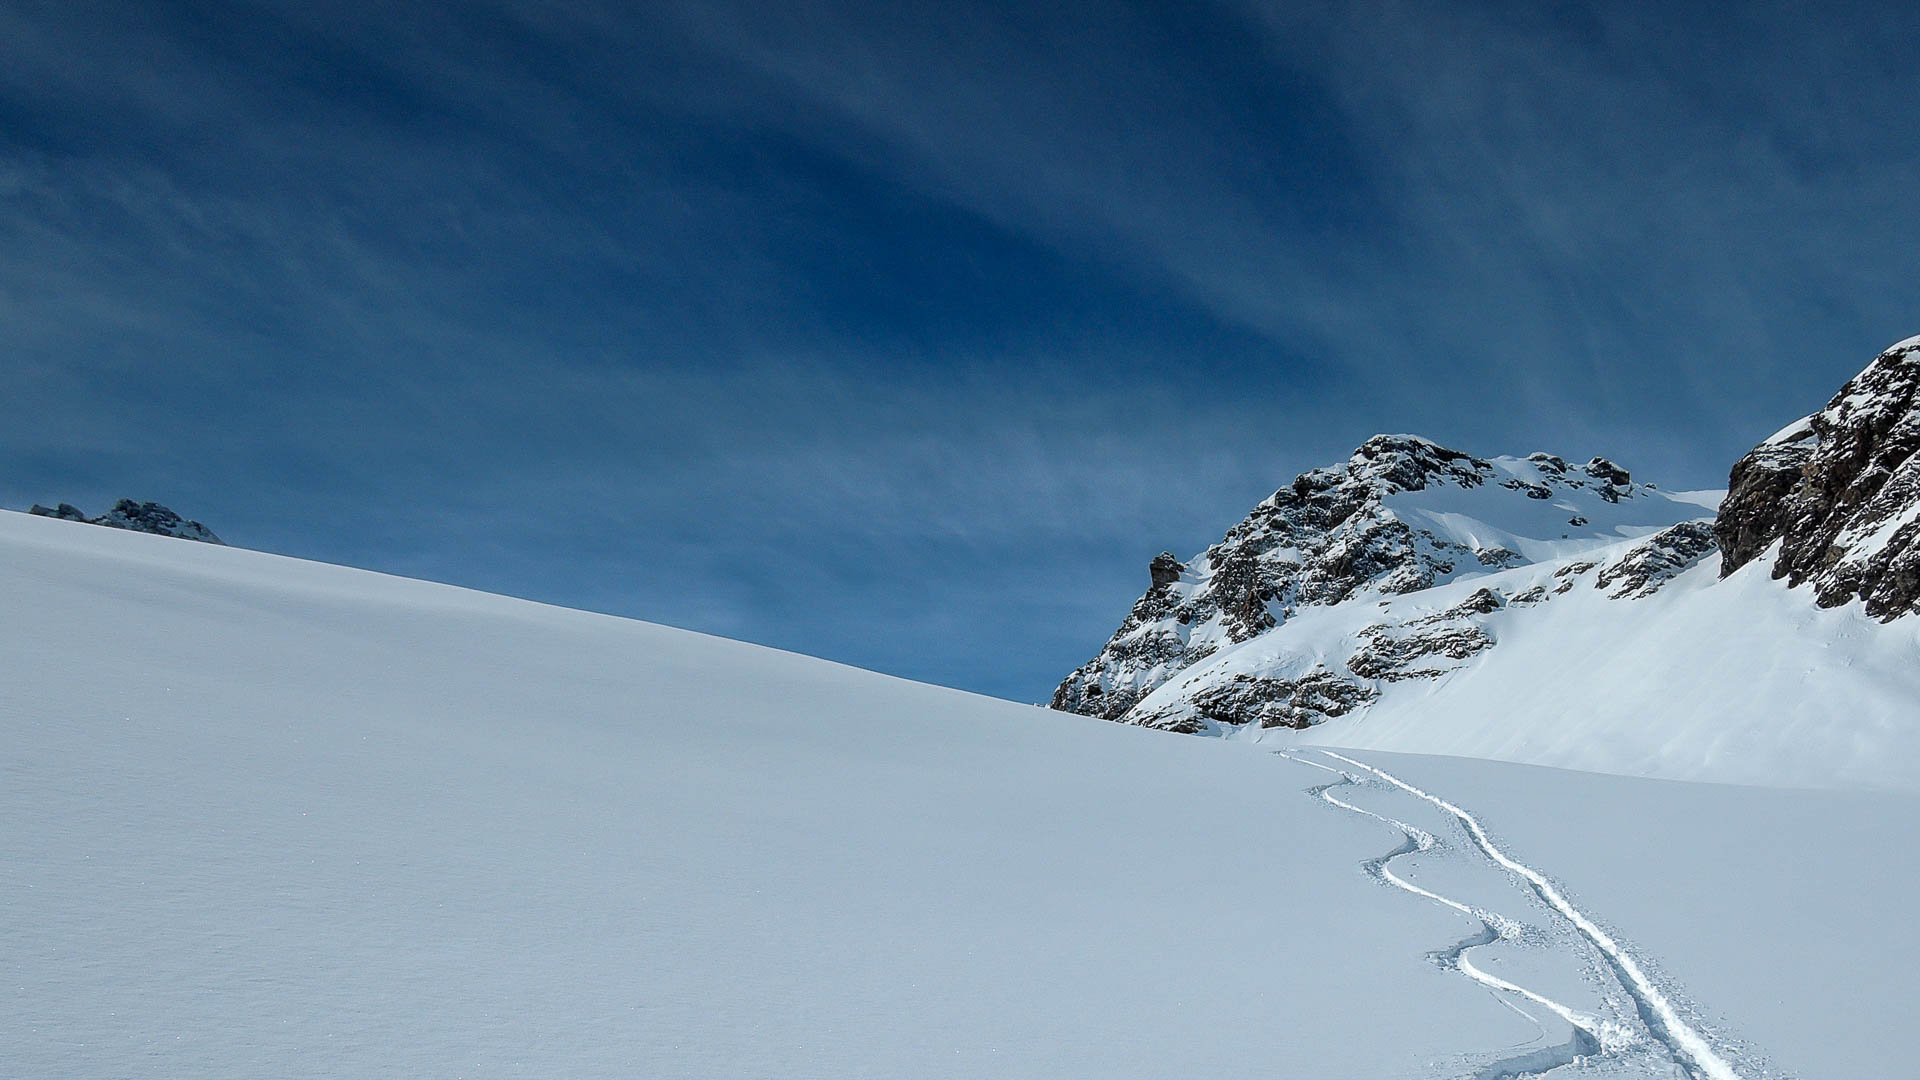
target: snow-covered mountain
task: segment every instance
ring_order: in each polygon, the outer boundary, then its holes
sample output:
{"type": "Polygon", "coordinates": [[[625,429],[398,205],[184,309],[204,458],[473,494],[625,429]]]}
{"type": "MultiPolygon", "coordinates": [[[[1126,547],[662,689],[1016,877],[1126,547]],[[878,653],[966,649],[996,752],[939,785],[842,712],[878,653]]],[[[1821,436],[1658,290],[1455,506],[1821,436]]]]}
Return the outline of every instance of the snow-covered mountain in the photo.
{"type": "Polygon", "coordinates": [[[140,502],[124,498],[117,501],[113,508],[103,515],[89,516],[75,506],[63,502],[51,508],[36,503],[27,512],[32,515],[55,518],[218,545],[225,543],[201,522],[186,519],[169,508],[156,502],[140,502]]]}
{"type": "MultiPolygon", "coordinates": [[[[1053,708],[1187,732],[1212,730],[1219,724],[1303,727],[1350,711],[1377,697],[1378,683],[1434,675],[1492,644],[1472,619],[1506,605],[1509,597],[1482,588],[1458,610],[1425,613],[1407,624],[1376,622],[1377,632],[1340,665],[1297,671],[1287,685],[1249,678],[1193,688],[1190,710],[1160,694],[1152,708],[1138,707],[1162,685],[1233,646],[1242,645],[1316,608],[1390,608],[1392,598],[1419,594],[1450,582],[1495,576],[1517,567],[1598,567],[1604,560],[1608,585],[1630,592],[1649,591],[1712,547],[1707,526],[1720,492],[1663,492],[1602,457],[1577,466],[1551,454],[1480,459],[1415,436],[1385,435],[1368,440],[1343,464],[1303,474],[1260,504],[1219,542],[1185,563],[1164,552],[1151,563],[1152,585],[1102,652],[1063,681],[1053,697],[1053,708]]],[[[1544,583],[1516,595],[1520,604],[1538,603],[1551,593],[1544,583]]]]}
{"type": "Polygon", "coordinates": [[[1342,465],[1305,474],[1264,501],[1217,544],[1184,564],[1166,552],[1152,561],[1152,585],[1100,653],[1061,682],[1054,708],[1184,733],[1339,742],[1666,775],[1736,779],[1795,771],[1895,784],[1920,766],[1920,736],[1907,716],[1920,696],[1920,619],[1882,628],[1877,621],[1912,610],[1920,593],[1920,339],[1887,350],[1825,409],[1770,439],[1735,467],[1725,510],[1720,492],[1663,492],[1601,458],[1577,467],[1548,454],[1482,460],[1411,436],[1376,436],[1342,465]],[[1810,751],[1783,749],[1781,731],[1831,730],[1834,738],[1810,751]],[[1812,581],[1812,596],[1789,587],[1812,581]]]}

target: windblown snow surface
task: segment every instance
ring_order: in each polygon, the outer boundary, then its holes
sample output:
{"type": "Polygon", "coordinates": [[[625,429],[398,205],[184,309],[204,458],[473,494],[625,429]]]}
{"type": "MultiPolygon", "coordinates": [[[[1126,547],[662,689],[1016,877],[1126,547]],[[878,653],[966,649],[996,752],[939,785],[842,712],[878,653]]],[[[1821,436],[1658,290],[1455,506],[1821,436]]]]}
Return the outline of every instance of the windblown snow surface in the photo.
{"type": "MultiPolygon", "coordinates": [[[[1823,790],[1780,788],[1755,764],[1744,788],[1395,753],[1383,722],[1366,749],[1195,739],[995,701],[687,632],[358,571],[0,513],[0,1073],[11,1076],[1119,1077],[1912,1076],[1903,1028],[1920,983],[1920,943],[1904,910],[1920,886],[1915,785],[1856,791],[1870,746],[1824,747],[1848,727],[1744,728],[1789,781],[1823,790]]],[[[1498,757],[1497,727],[1524,741],[1533,703],[1522,700],[1446,737],[1498,757]]],[[[1886,701],[1866,738],[1912,738],[1886,701]]]]}

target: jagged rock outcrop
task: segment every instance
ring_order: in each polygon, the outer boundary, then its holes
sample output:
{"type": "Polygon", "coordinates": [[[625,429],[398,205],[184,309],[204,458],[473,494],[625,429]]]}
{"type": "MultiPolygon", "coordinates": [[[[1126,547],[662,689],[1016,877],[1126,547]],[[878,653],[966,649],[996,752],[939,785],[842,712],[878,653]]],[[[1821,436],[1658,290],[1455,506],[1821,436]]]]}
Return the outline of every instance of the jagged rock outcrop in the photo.
{"type": "MultiPolygon", "coordinates": [[[[1152,725],[1157,715],[1129,715],[1154,689],[1220,650],[1249,641],[1307,609],[1339,605],[1360,597],[1414,594],[1459,576],[1526,565],[1536,558],[1518,550],[1534,538],[1547,545],[1577,529],[1597,535],[1612,522],[1663,526],[1700,511],[1691,505],[1678,512],[1662,496],[1604,457],[1579,466],[1551,454],[1484,460],[1409,434],[1369,438],[1345,463],[1304,473],[1263,501],[1217,543],[1186,563],[1164,551],[1149,564],[1149,586],[1101,652],[1062,681],[1050,702],[1057,709],[1152,725]],[[1503,515],[1526,523],[1516,531],[1497,528],[1455,529],[1460,501],[1506,509],[1503,515]]],[[[1203,715],[1225,722],[1296,725],[1364,701],[1350,672],[1333,670],[1302,686],[1298,678],[1237,683],[1208,690],[1203,715]]],[[[1387,633],[1360,667],[1413,678],[1435,670],[1410,664],[1415,657],[1483,649],[1469,627],[1429,628],[1414,642],[1387,633]]],[[[1178,724],[1193,724],[1192,714],[1182,711],[1178,724]]]]}
{"type": "Polygon", "coordinates": [[[1779,543],[1771,573],[1794,587],[1809,583],[1817,603],[1827,608],[1862,599],[1869,614],[1887,620],[1920,610],[1920,337],[1890,347],[1840,390],[1824,409],[1787,427],[1737,462],[1714,531],[1723,551],[1722,574],[1732,573],[1779,543]]]}
{"type": "Polygon", "coordinates": [[[90,518],[71,504],[60,503],[55,509],[36,504],[29,509],[30,514],[80,522],[126,530],[173,537],[224,546],[224,542],[200,522],[186,519],[161,504],[121,498],[107,514],[90,518]]]}
{"type": "Polygon", "coordinates": [[[1346,667],[1362,679],[1392,681],[1420,678],[1436,678],[1458,667],[1445,661],[1462,661],[1492,646],[1496,639],[1472,616],[1492,613],[1506,604],[1503,596],[1483,587],[1462,603],[1441,612],[1400,624],[1375,624],[1360,630],[1361,647],[1348,658],[1346,667]]]}
{"type": "Polygon", "coordinates": [[[1190,708],[1171,708],[1163,712],[1149,712],[1130,718],[1130,722],[1185,734],[1196,734],[1204,730],[1207,722],[1222,725],[1254,724],[1265,729],[1280,727],[1303,729],[1331,717],[1344,715],[1377,698],[1378,692],[1364,683],[1323,668],[1290,679],[1238,674],[1220,683],[1207,686],[1193,695],[1190,708]]]}
{"type": "Polygon", "coordinates": [[[1508,600],[1492,589],[1482,588],[1447,609],[1406,620],[1374,623],[1358,630],[1353,650],[1339,671],[1319,662],[1298,673],[1280,674],[1237,671],[1216,678],[1204,674],[1193,679],[1186,692],[1170,697],[1163,692],[1124,716],[1125,722],[1192,735],[1208,730],[1250,725],[1265,729],[1281,727],[1303,729],[1363,708],[1380,698],[1382,686],[1408,680],[1438,680],[1496,643],[1483,617],[1505,608],[1508,600]]]}
{"type": "Polygon", "coordinates": [[[1672,527],[1644,540],[1602,569],[1595,577],[1594,586],[1607,591],[1615,599],[1642,598],[1653,594],[1674,577],[1695,565],[1717,547],[1712,527],[1707,522],[1686,522],[1672,527]]]}

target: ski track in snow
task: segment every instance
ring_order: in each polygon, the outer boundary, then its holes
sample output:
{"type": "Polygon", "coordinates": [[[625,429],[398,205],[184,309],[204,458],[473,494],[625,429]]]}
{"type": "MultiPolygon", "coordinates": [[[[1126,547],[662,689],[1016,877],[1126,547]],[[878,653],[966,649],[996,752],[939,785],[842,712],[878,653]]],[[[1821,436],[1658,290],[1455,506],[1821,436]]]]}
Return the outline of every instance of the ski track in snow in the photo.
{"type": "MultiPolygon", "coordinates": [[[[1517,939],[1524,930],[1519,923],[1496,912],[1474,907],[1423,888],[1396,874],[1390,864],[1399,858],[1431,850],[1438,844],[1434,835],[1412,824],[1347,803],[1332,794],[1332,789],[1361,782],[1353,774],[1279,751],[1278,757],[1336,774],[1339,779],[1307,789],[1308,793],[1338,808],[1378,820],[1400,830],[1405,838],[1388,853],[1362,861],[1368,874],[1388,884],[1477,919],[1481,928],[1451,947],[1429,954],[1429,958],[1445,969],[1454,970],[1493,991],[1511,993],[1548,1009],[1571,1026],[1570,1040],[1494,1062],[1475,1074],[1475,1080],[1499,1080],[1536,1075],[1608,1049],[1623,1049],[1638,1041],[1631,1031],[1610,1021],[1584,1014],[1532,990],[1476,967],[1466,955],[1473,949],[1502,940],[1517,939]]],[[[1495,992],[1494,999],[1531,1021],[1540,1032],[1535,1041],[1546,1037],[1546,1029],[1536,1017],[1495,992]]]]}
{"type": "MultiPolygon", "coordinates": [[[[1307,789],[1309,793],[1339,808],[1379,820],[1404,832],[1405,840],[1386,855],[1363,861],[1369,874],[1389,884],[1478,919],[1483,928],[1448,949],[1432,954],[1433,960],[1490,988],[1514,994],[1549,1009],[1574,1028],[1571,1042],[1495,1062],[1478,1073],[1477,1080],[1497,1080],[1542,1074],[1583,1057],[1625,1050],[1640,1042],[1638,1034],[1617,1022],[1590,1016],[1475,967],[1469,955],[1475,948],[1519,935],[1520,925],[1500,914],[1473,907],[1417,886],[1392,872],[1391,863],[1400,857],[1430,850],[1437,842],[1426,830],[1340,800],[1330,792],[1337,787],[1362,782],[1358,775],[1284,752],[1275,752],[1288,760],[1337,774],[1339,779],[1307,789]]],[[[1603,956],[1649,1032],[1681,1068],[1697,1080],[1742,1080],[1739,1074],[1679,1012],[1622,945],[1584,913],[1574,906],[1544,874],[1512,858],[1493,841],[1475,816],[1455,804],[1420,789],[1379,768],[1323,748],[1320,754],[1361,770],[1435,807],[1458,822],[1481,852],[1503,870],[1522,879],[1539,898],[1603,956]]]]}

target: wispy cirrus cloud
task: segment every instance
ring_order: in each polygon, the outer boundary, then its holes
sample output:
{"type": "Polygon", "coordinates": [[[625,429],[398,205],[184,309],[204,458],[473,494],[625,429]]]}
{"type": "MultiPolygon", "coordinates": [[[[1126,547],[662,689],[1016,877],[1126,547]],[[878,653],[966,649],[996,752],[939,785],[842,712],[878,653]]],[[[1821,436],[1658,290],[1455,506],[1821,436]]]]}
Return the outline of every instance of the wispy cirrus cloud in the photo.
{"type": "Polygon", "coordinates": [[[1670,483],[1710,484],[1734,453],[1828,391],[1886,341],[1912,332],[1918,220],[1903,212],[1920,138],[1906,123],[1920,89],[1890,69],[1915,16],[1896,6],[1833,18],[1778,8],[1730,13],[1672,5],[1156,4],[551,4],[506,0],[430,11],[334,3],[120,7],[79,2],[0,11],[0,321],[10,345],[0,382],[19,419],[0,435],[5,500],[161,496],[255,544],[727,632],[908,674],[1032,698],[1111,628],[1157,548],[1196,549],[1275,485],[1381,429],[1416,430],[1486,452],[1606,453],[1670,483]]]}

